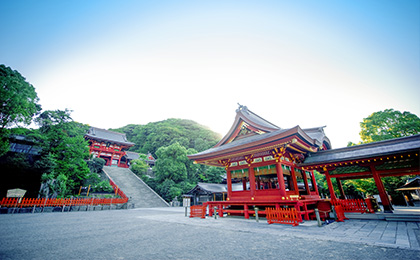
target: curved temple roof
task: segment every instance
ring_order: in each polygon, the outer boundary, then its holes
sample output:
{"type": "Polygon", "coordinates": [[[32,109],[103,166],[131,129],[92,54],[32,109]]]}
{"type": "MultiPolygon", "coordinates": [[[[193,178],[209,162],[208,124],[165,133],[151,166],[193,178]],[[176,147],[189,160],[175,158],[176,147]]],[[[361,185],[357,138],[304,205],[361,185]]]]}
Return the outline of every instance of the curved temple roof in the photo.
{"type": "Polygon", "coordinates": [[[326,137],[322,127],[303,129],[298,126],[287,129],[283,129],[269,122],[251,111],[245,106],[240,106],[236,111],[236,116],[231,128],[229,131],[214,147],[196,154],[187,156],[191,159],[199,163],[217,166],[222,166],[218,160],[258,153],[283,146],[287,145],[292,150],[299,153],[315,152],[320,149],[331,149],[330,140],[326,137]]]}
{"type": "Polygon", "coordinates": [[[111,131],[99,128],[93,127],[91,127],[88,132],[85,136],[92,139],[102,141],[107,141],[116,143],[124,145],[132,146],[135,144],[133,143],[128,141],[125,134],[111,131]]]}

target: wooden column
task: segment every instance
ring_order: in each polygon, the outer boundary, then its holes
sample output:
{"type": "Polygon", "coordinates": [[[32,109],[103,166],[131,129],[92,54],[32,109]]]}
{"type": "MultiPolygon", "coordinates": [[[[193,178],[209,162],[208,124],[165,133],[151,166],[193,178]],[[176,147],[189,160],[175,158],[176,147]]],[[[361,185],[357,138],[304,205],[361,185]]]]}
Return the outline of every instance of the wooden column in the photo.
{"type": "Polygon", "coordinates": [[[379,194],[380,197],[384,208],[384,212],[387,213],[393,213],[393,208],[390,201],[383,184],[381,178],[379,174],[376,170],[374,165],[370,165],[370,169],[373,175],[379,194]]]}
{"type": "Polygon", "coordinates": [[[331,180],[328,170],[325,170],[325,174],[327,182],[328,188],[330,192],[331,200],[337,200],[331,180]]]}
{"type": "Polygon", "coordinates": [[[226,167],[227,179],[227,194],[228,200],[232,195],[232,185],[231,174],[230,169],[229,171],[226,167]]]}
{"type": "Polygon", "coordinates": [[[340,199],[346,199],[346,197],[342,184],[341,179],[337,178],[336,179],[337,183],[339,191],[340,191],[340,199]]]}
{"type": "Polygon", "coordinates": [[[286,197],[286,193],[285,189],[284,178],[282,166],[281,162],[278,161],[276,164],[277,178],[278,176],[279,190],[280,196],[285,197],[286,197]]]}
{"type": "Polygon", "coordinates": [[[295,169],[292,165],[291,170],[291,176],[293,183],[293,184],[295,195],[299,195],[299,192],[297,182],[295,170],[295,169]]]}
{"type": "Polygon", "coordinates": [[[305,186],[307,193],[307,195],[310,195],[311,194],[307,178],[307,175],[305,170],[302,170],[302,173],[305,186]]]}
{"type": "Polygon", "coordinates": [[[251,198],[254,198],[255,196],[256,184],[255,179],[255,175],[254,168],[249,165],[248,168],[248,173],[249,177],[250,187],[251,198]]]}
{"type": "Polygon", "coordinates": [[[314,191],[315,191],[318,196],[319,194],[318,188],[317,186],[316,179],[314,173],[314,171],[310,171],[313,185],[314,185],[314,191]]]}

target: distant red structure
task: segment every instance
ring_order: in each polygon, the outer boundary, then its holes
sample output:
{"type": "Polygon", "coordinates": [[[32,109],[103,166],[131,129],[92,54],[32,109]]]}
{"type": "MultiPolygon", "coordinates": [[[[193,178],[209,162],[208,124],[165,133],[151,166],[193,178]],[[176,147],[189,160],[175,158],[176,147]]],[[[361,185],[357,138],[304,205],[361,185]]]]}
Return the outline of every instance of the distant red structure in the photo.
{"type": "Polygon", "coordinates": [[[88,132],[85,136],[85,138],[89,143],[89,151],[94,157],[103,158],[106,162],[105,166],[112,166],[125,168],[129,168],[129,159],[127,155],[127,150],[135,144],[128,141],[125,134],[111,131],[94,127],[91,127],[88,132]]]}

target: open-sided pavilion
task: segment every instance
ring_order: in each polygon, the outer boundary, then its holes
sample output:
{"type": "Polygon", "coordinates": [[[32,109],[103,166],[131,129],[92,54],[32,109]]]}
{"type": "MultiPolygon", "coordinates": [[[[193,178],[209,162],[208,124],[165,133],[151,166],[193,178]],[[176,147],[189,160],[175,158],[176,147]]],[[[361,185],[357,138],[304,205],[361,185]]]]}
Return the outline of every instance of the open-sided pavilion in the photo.
{"type": "Polygon", "coordinates": [[[345,196],[341,181],[351,179],[373,178],[377,187],[385,212],[391,213],[393,208],[381,179],[381,177],[411,175],[420,175],[419,161],[420,143],[420,135],[411,136],[349,147],[320,151],[315,153],[309,154],[299,166],[307,170],[316,170],[325,175],[332,200],[337,200],[331,180],[331,178],[336,178],[341,197],[345,199],[345,196]]]}

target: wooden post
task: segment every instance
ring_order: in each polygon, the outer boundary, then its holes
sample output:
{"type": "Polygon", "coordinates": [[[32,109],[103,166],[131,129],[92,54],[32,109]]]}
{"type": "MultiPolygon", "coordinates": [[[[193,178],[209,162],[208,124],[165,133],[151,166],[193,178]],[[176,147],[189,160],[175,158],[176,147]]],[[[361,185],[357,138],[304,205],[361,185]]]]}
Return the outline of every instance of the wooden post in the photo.
{"type": "Polygon", "coordinates": [[[346,199],[346,197],[342,184],[341,179],[337,178],[336,179],[337,183],[339,191],[340,191],[340,199],[346,199]]]}
{"type": "Polygon", "coordinates": [[[313,185],[314,185],[314,189],[317,195],[319,195],[318,187],[317,186],[316,179],[314,173],[314,171],[310,171],[313,185]]]}
{"type": "Polygon", "coordinates": [[[278,180],[280,192],[280,197],[281,195],[283,200],[286,196],[285,186],[284,182],[284,178],[282,166],[281,162],[280,161],[276,163],[276,168],[278,180]]]}
{"type": "Polygon", "coordinates": [[[232,187],[231,172],[230,170],[226,169],[227,175],[227,196],[229,199],[232,195],[232,187]]]}
{"type": "Polygon", "coordinates": [[[306,171],[302,169],[302,173],[306,191],[307,191],[307,195],[310,195],[311,194],[308,181],[307,179],[307,175],[306,171]]]}
{"type": "Polygon", "coordinates": [[[245,219],[249,219],[249,215],[248,206],[247,204],[244,204],[244,217],[245,219]]]}
{"type": "Polygon", "coordinates": [[[378,190],[379,191],[379,195],[381,199],[384,208],[384,212],[387,213],[393,213],[393,209],[388,196],[386,192],[385,188],[382,182],[381,178],[379,174],[376,170],[374,165],[371,165],[370,168],[378,190]]]}
{"type": "Polygon", "coordinates": [[[254,168],[249,165],[248,170],[249,180],[250,186],[250,190],[251,198],[254,198],[255,196],[256,185],[255,176],[254,168]]]}
{"type": "Polygon", "coordinates": [[[295,170],[295,169],[292,165],[291,170],[291,176],[292,180],[295,193],[295,195],[299,195],[299,192],[297,182],[295,170]]]}
{"type": "Polygon", "coordinates": [[[328,170],[325,170],[325,174],[327,182],[328,188],[330,192],[330,195],[332,200],[337,200],[336,196],[335,195],[334,190],[328,170]]]}

